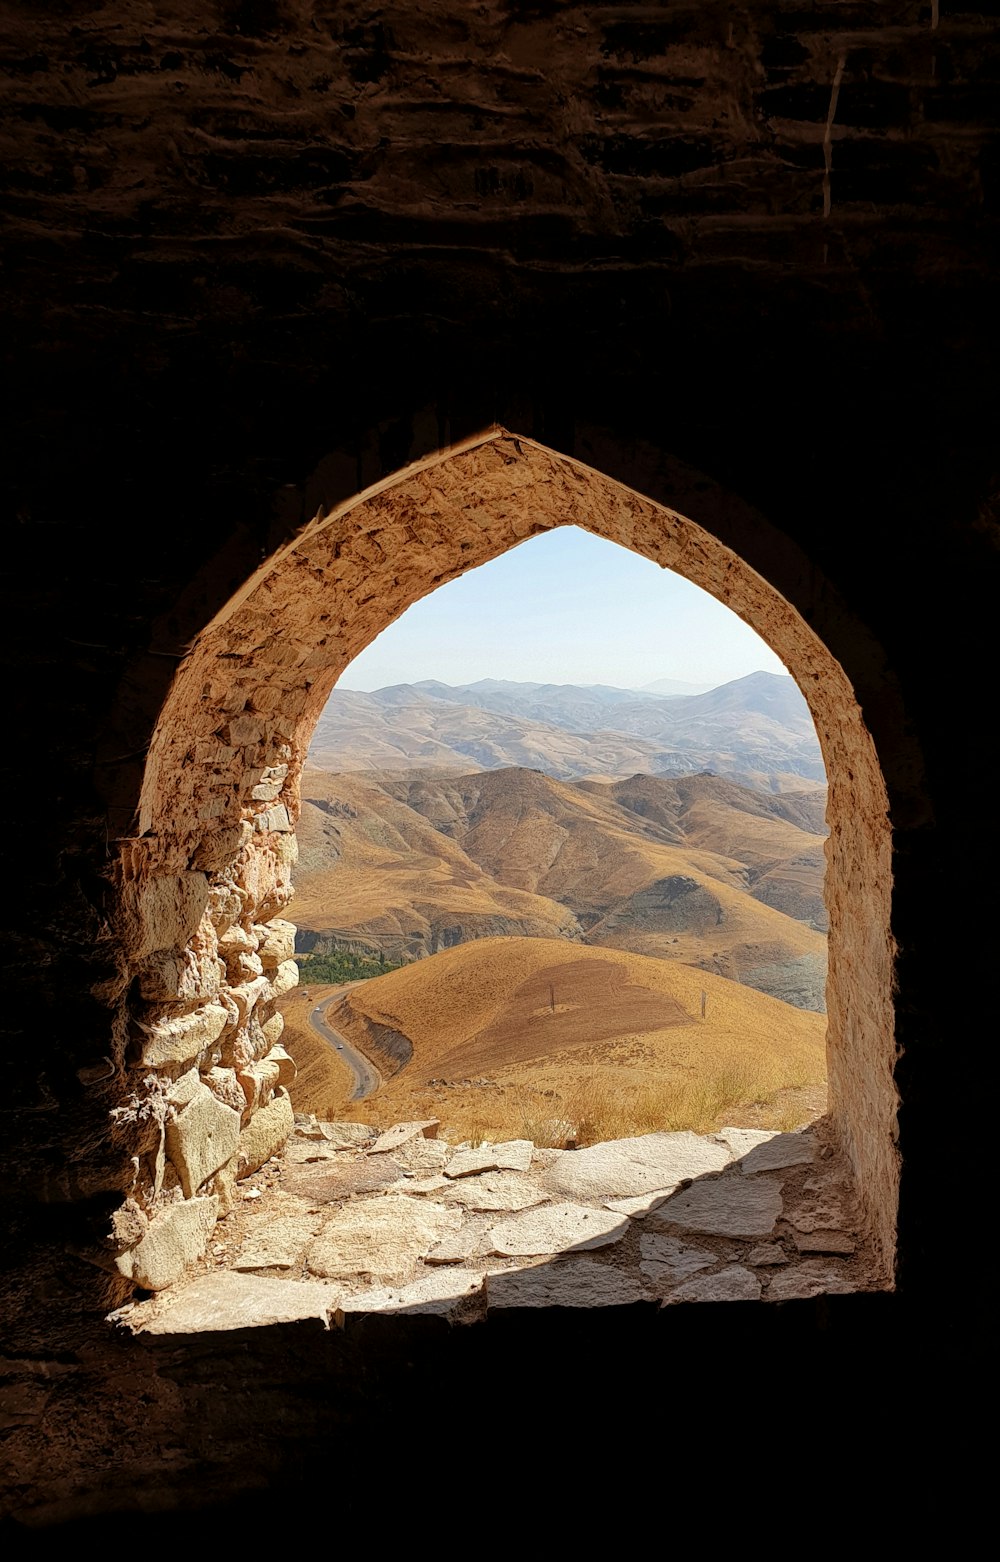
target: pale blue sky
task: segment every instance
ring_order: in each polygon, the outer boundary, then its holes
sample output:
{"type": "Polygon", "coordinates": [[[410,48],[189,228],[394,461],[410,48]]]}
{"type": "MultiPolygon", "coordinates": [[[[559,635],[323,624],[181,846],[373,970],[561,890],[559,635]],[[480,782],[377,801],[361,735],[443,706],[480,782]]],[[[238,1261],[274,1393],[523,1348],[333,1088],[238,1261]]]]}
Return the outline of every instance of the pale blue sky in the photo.
{"type": "Polygon", "coordinates": [[[340,680],[340,687],[362,690],[430,678],[454,685],[489,677],[554,683],[605,684],[634,689],[662,677],[714,685],[760,670],[782,673],[787,670],[762,639],[727,608],[686,579],[616,545],[574,527],[562,527],[532,538],[492,562],[469,571],[415,604],[353,661],[340,680]]]}

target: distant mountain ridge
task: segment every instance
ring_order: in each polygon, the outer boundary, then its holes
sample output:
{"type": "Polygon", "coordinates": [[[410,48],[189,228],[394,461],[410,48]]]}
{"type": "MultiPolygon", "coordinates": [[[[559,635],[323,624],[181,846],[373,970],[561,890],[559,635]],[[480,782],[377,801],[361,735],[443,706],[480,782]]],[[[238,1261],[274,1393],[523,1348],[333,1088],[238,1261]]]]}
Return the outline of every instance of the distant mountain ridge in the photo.
{"type": "Polygon", "coordinates": [[[487,679],[454,687],[432,680],[391,686],[369,693],[335,689],[315,731],[309,763],[327,770],[438,768],[535,768],[562,780],[599,776],[620,780],[636,774],[681,775],[704,769],[777,792],[800,780],[821,783],[825,777],[821,753],[807,704],[791,677],[758,672],[698,694],[674,695],[596,685],[562,685],[487,679]]]}

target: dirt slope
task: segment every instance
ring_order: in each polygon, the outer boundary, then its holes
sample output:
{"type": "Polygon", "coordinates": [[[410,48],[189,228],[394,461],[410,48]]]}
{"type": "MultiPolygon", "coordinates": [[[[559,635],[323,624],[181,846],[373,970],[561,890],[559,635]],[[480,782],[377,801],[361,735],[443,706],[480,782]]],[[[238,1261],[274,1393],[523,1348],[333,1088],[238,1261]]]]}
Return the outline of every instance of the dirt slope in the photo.
{"type": "Polygon", "coordinates": [[[512,1101],[535,1098],[535,1112],[579,1113],[581,1090],[626,1098],[659,1093],[663,1118],[681,1096],[702,1103],[705,1091],[728,1092],[729,1104],[765,1104],[784,1092],[821,1088],[825,1079],[825,1023],[821,1016],[802,1012],[738,984],[681,965],[625,952],[568,945],[557,939],[497,939],[458,947],[355,987],[331,1011],[331,1022],[361,1051],[375,1051],[381,1027],[403,1033],[413,1045],[413,1060],[364,1107],[365,1114],[418,1110],[435,1113],[467,1131],[470,1111],[502,1120],[512,1101]]]}

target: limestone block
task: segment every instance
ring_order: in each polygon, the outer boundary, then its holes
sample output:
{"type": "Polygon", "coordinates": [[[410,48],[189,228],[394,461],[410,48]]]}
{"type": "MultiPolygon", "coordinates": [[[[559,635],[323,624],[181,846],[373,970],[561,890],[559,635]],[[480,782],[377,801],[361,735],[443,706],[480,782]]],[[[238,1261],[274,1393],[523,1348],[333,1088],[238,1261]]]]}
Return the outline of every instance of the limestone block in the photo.
{"type": "Polygon", "coordinates": [[[148,1022],[138,1022],[145,1035],[141,1057],[142,1066],[161,1067],[168,1064],[191,1061],[217,1041],[229,1022],[227,1010],[219,1003],[211,1002],[187,1014],[164,1016],[148,1022]]]}
{"type": "Polygon", "coordinates": [[[192,1101],[199,1092],[202,1087],[201,1075],[197,1067],[193,1067],[180,1076],[169,1085],[167,1092],[167,1100],[169,1105],[179,1111],[192,1101]]]}
{"type": "Polygon", "coordinates": [[[294,1122],[292,1107],[287,1091],[280,1086],[269,1104],[256,1113],[240,1134],[238,1153],[238,1175],[243,1178],[256,1170],[282,1147],[293,1130],[294,1122]]]}
{"type": "Polygon", "coordinates": [[[434,1315],[468,1323],[485,1316],[485,1276],[477,1271],[454,1268],[421,1275],[407,1285],[366,1290],[342,1299],[332,1320],[342,1328],[350,1315],[380,1313],[434,1315]]]}
{"type": "Polygon", "coordinates": [[[264,832],[287,832],[293,829],[286,805],[278,804],[256,815],[254,819],[254,826],[257,831],[264,832]]]}
{"type": "Polygon", "coordinates": [[[188,949],[162,950],[151,956],[139,979],[140,994],[144,999],[192,1003],[208,1001],[218,996],[226,973],[224,964],[211,951],[188,949]]]}
{"type": "Polygon", "coordinates": [[[786,1265],[788,1261],[780,1243],[772,1242],[758,1245],[751,1249],[747,1257],[748,1264],[758,1267],[777,1267],[786,1265]]]}
{"type": "Polygon", "coordinates": [[[258,941],[255,935],[244,928],[238,922],[227,929],[225,933],[219,935],[218,944],[219,952],[227,962],[233,957],[242,953],[251,953],[256,950],[258,941]]]}
{"type": "Polygon", "coordinates": [[[534,1146],[531,1140],[514,1140],[457,1152],[447,1165],[447,1177],[459,1178],[483,1172],[505,1170],[527,1172],[530,1167],[534,1146]]]}
{"type": "Polygon", "coordinates": [[[450,1182],[445,1177],[446,1190],[442,1195],[443,1202],[459,1205],[473,1211],[514,1213],[547,1202],[549,1195],[530,1176],[515,1172],[496,1172],[450,1182]]]}
{"type": "Polygon", "coordinates": [[[265,973],[262,962],[256,953],[238,953],[233,963],[229,968],[231,973],[239,983],[244,984],[265,973]]]}
{"type": "Polygon", "coordinates": [[[696,1232],[732,1237],[759,1239],[770,1237],[782,1209],[780,1188],[775,1182],[724,1178],[697,1183],[667,1201],[647,1217],[647,1224],[656,1230],[673,1224],[696,1232]]]}
{"type": "Polygon", "coordinates": [[[261,781],[251,788],[250,797],[254,801],[274,802],[279,796],[282,789],[281,781],[273,780],[271,781],[261,781]]]}
{"type": "Polygon", "coordinates": [[[281,919],[276,919],[255,929],[259,939],[257,951],[265,968],[276,967],[293,958],[296,932],[295,924],[281,919]]]}
{"type": "Polygon", "coordinates": [[[409,1121],[397,1124],[380,1134],[369,1153],[386,1153],[396,1151],[409,1140],[419,1135],[430,1138],[436,1138],[439,1125],[439,1119],[409,1121]]]}
{"type": "Polygon", "coordinates": [[[848,1294],[859,1288],[852,1281],[846,1266],[828,1262],[822,1259],[808,1259],[798,1264],[791,1265],[771,1278],[766,1294],[766,1299],[781,1301],[795,1299],[806,1299],[823,1294],[848,1294]]]}
{"type": "Polygon", "coordinates": [[[363,1193],[370,1193],[399,1185],[394,1191],[410,1193],[413,1187],[396,1163],[388,1157],[380,1157],[373,1161],[364,1157],[329,1152],[323,1156],[305,1163],[285,1160],[282,1184],[285,1189],[317,1204],[332,1204],[363,1193]]]}
{"type": "Polygon", "coordinates": [[[325,1282],[317,1280],[293,1283],[283,1279],[226,1272],[199,1276],[179,1291],[176,1300],[148,1320],[140,1317],[135,1325],[125,1313],[121,1319],[137,1332],[153,1334],[188,1334],[250,1328],[313,1319],[323,1327],[329,1327],[329,1314],[338,1301],[339,1289],[325,1282]]]}
{"type": "Polygon", "coordinates": [[[525,1210],[498,1224],[493,1230],[493,1252],[510,1256],[531,1256],[601,1247],[620,1240],[629,1229],[628,1219],[604,1210],[573,1203],[559,1203],[525,1210]]]}
{"type": "Polygon", "coordinates": [[[335,1212],[309,1247],[307,1265],[312,1274],[330,1278],[370,1275],[387,1284],[404,1282],[420,1259],[461,1224],[461,1211],[394,1194],[376,1197],[356,1199],[335,1212]]]}
{"type": "Polygon", "coordinates": [[[592,1308],[634,1304],[646,1299],[642,1284],[635,1275],[595,1260],[582,1258],[572,1258],[489,1274],[486,1282],[488,1311],[500,1311],[508,1308],[563,1307],[581,1307],[592,1308]]]}
{"type": "Polygon", "coordinates": [[[270,997],[270,983],[266,977],[260,976],[248,982],[237,985],[228,990],[228,996],[236,1005],[238,1012],[238,1025],[245,1025],[255,1005],[265,996],[270,997]]]}
{"type": "Polygon", "coordinates": [[[278,1066],[277,1083],[284,1086],[289,1086],[294,1083],[297,1076],[297,1068],[293,1059],[281,1045],[274,1045],[262,1061],[265,1065],[272,1064],[278,1066]]]}
{"type": "Polygon", "coordinates": [[[239,1070],[237,1076],[245,1098],[245,1107],[251,1111],[256,1110],[259,1105],[267,1103],[279,1081],[280,1070],[277,1061],[268,1062],[264,1059],[260,1059],[239,1070]]]}
{"type": "Polygon", "coordinates": [[[663,1305],[686,1302],[757,1301],[761,1293],[761,1282],[750,1269],[738,1264],[733,1264],[712,1275],[700,1275],[686,1281],[666,1294],[663,1305]]]}
{"type": "Polygon", "coordinates": [[[795,1165],[811,1163],[818,1151],[815,1136],[810,1130],[800,1130],[794,1132],[780,1133],[757,1145],[742,1157],[740,1163],[742,1172],[747,1175],[787,1168],[795,1165]]]}
{"type": "Polygon", "coordinates": [[[728,1147],[683,1130],[675,1133],[657,1133],[603,1143],[565,1155],[544,1175],[544,1184],[553,1192],[564,1196],[607,1198],[634,1197],[675,1187],[684,1179],[723,1169],[732,1157],[728,1147]]]}
{"type": "Polygon", "coordinates": [[[314,1209],[307,1201],[278,1192],[268,1195],[266,1215],[252,1225],[248,1235],[233,1263],[235,1269],[246,1272],[271,1268],[288,1269],[298,1266],[309,1243],[328,1218],[327,1211],[314,1209]]]}
{"type": "Polygon", "coordinates": [[[701,1270],[715,1265],[719,1259],[714,1252],[687,1246],[674,1237],[644,1232],[640,1239],[641,1271],[659,1294],[701,1270]]]}
{"type": "Polygon", "coordinates": [[[826,1254],[848,1256],[854,1253],[857,1244],[848,1232],[829,1230],[818,1230],[811,1233],[795,1232],[794,1237],[798,1252],[805,1254],[826,1254]]]}
{"type": "Polygon", "coordinates": [[[298,859],[298,843],[294,834],[280,836],[274,843],[274,850],[279,865],[287,870],[294,866],[298,859]]]}
{"type": "Polygon", "coordinates": [[[734,1156],[741,1157],[751,1150],[777,1136],[776,1131],[758,1130],[729,1127],[724,1127],[711,1137],[728,1145],[734,1156]]]}
{"type": "Polygon", "coordinates": [[[284,1031],[285,1023],[283,1014],[276,1013],[261,1023],[261,1030],[269,1048],[277,1045],[284,1031]]]}
{"type": "Polygon", "coordinates": [[[236,887],[226,881],[214,886],[210,892],[207,913],[215,928],[220,940],[238,920],[243,912],[244,898],[236,887]]]}
{"type": "Polygon", "coordinates": [[[219,827],[205,833],[193,854],[192,865],[207,872],[218,872],[229,867],[240,856],[252,834],[252,826],[246,820],[219,827]]]}
{"type": "Polygon", "coordinates": [[[180,1178],[185,1197],[189,1199],[235,1153],[240,1137],[240,1114],[222,1102],[204,1084],[199,1084],[197,1092],[175,1117],[166,1123],[166,1151],[180,1178]]]}
{"type": "Polygon", "coordinates": [[[243,712],[231,718],[219,735],[225,743],[238,747],[250,746],[265,742],[269,734],[269,724],[263,719],[243,712]]]}
{"type": "Polygon", "coordinates": [[[218,1197],[220,1218],[230,1212],[236,1202],[237,1194],[237,1184],[239,1172],[238,1156],[234,1156],[230,1161],[217,1172],[211,1184],[211,1191],[218,1197]]]}
{"type": "Polygon", "coordinates": [[[295,960],[287,960],[279,964],[271,979],[271,998],[277,998],[290,991],[299,984],[300,976],[299,968],[295,960]]]}
{"type": "Polygon", "coordinates": [[[245,1094],[238,1080],[234,1069],[215,1066],[201,1076],[203,1081],[216,1097],[221,1102],[242,1114],[246,1106],[245,1094]]]}
{"type": "Polygon", "coordinates": [[[154,1217],[139,1245],[118,1257],[117,1267],[123,1275],[145,1289],[157,1291],[172,1285],[183,1273],[186,1267],[203,1255],[218,1215],[218,1200],[214,1195],[179,1202],[169,1206],[154,1217]]]}
{"type": "Polygon", "coordinates": [[[149,1228],[149,1218],[145,1211],[131,1198],[127,1198],[123,1204],[112,1214],[107,1242],[114,1252],[119,1253],[136,1246],[143,1238],[149,1228]]]}
{"type": "Polygon", "coordinates": [[[123,937],[131,956],[138,960],[163,949],[184,946],[197,928],[207,905],[209,896],[208,880],[204,872],[186,872],[179,874],[158,876],[124,883],[121,893],[121,921],[123,937]]]}

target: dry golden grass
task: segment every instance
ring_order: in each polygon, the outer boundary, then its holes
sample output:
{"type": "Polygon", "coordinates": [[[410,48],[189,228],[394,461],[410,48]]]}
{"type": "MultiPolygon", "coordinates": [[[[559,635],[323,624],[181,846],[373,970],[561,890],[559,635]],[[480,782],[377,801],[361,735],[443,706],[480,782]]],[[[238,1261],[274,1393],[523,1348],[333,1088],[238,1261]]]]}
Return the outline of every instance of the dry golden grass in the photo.
{"type": "Polygon", "coordinates": [[[364,1052],[368,1020],[403,1032],[415,1047],[412,1062],[371,1098],[341,1112],[383,1125],[407,1116],[439,1116],[450,1138],[523,1135],[544,1143],[555,1122],[572,1122],[584,1142],[665,1128],[688,1127],[704,1132],[726,1121],[780,1127],[790,1115],[802,1122],[822,1110],[825,1091],[825,1020],[734,983],[677,964],[622,952],[573,946],[558,940],[496,939],[458,947],[356,987],[338,1007],[333,1023],[364,1052]],[[701,1019],[701,993],[706,993],[706,1017],[701,1019]]]}

